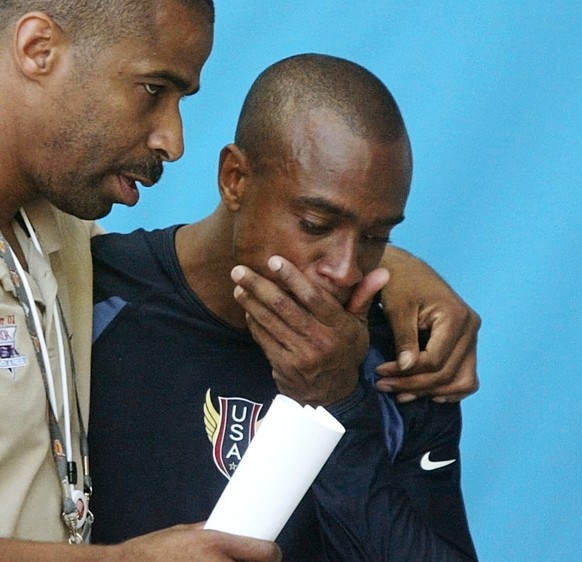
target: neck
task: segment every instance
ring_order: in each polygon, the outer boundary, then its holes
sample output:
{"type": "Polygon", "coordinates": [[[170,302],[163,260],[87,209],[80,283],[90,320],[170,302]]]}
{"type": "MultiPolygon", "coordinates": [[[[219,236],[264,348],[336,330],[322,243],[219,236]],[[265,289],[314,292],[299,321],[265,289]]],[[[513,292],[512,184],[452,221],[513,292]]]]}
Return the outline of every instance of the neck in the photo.
{"type": "Polygon", "coordinates": [[[44,104],[28,99],[26,88],[21,88],[24,84],[21,76],[13,73],[12,63],[3,59],[0,53],[0,67],[3,72],[3,80],[0,86],[0,122],[2,126],[3,139],[0,143],[0,225],[4,225],[12,220],[20,208],[43,196],[38,191],[39,186],[34,178],[35,170],[47,166],[45,140],[42,136],[45,132],[38,117],[45,114],[44,104]]]}
{"type": "Polygon", "coordinates": [[[0,184],[0,196],[2,199],[2,203],[0,206],[0,227],[4,228],[12,222],[21,208],[32,201],[32,198],[24,197],[20,197],[16,189],[3,188],[3,184],[0,184]]]}
{"type": "Polygon", "coordinates": [[[4,176],[0,178],[0,196],[2,203],[0,206],[0,230],[6,240],[13,250],[24,269],[27,269],[27,264],[22,249],[19,244],[14,231],[13,222],[21,208],[35,200],[35,197],[31,196],[26,187],[26,183],[19,178],[16,174],[10,172],[10,166],[8,166],[8,173],[4,176]]]}
{"type": "Polygon", "coordinates": [[[230,277],[230,272],[236,264],[232,254],[232,224],[225,212],[220,209],[202,221],[180,228],[177,233],[175,243],[179,262],[185,277],[190,287],[209,310],[224,321],[238,328],[247,328],[244,311],[233,297],[234,283],[230,277]]]}
{"type": "Polygon", "coordinates": [[[4,227],[12,221],[20,209],[40,197],[35,191],[30,181],[25,177],[24,173],[18,166],[10,154],[6,154],[6,147],[4,150],[0,146],[0,170],[2,170],[2,175],[0,178],[0,199],[2,202],[0,206],[0,226],[4,227]]]}

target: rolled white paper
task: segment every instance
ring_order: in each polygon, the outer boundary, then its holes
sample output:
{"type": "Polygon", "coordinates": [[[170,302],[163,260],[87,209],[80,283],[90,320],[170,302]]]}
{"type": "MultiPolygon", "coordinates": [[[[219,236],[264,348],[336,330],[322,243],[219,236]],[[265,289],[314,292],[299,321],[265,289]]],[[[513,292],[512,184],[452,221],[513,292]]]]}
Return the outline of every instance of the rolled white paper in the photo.
{"type": "Polygon", "coordinates": [[[326,410],[320,406],[315,409],[310,406],[303,407],[289,397],[277,395],[261,423],[231,479],[228,483],[206,523],[204,528],[273,541],[278,535],[318,474],[345,432],[345,428],[326,410]]]}

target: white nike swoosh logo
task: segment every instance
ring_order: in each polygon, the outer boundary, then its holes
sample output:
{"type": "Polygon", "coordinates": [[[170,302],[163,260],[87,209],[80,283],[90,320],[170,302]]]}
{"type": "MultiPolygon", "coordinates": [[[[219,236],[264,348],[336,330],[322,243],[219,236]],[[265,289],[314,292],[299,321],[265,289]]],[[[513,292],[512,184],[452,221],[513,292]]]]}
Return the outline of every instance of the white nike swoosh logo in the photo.
{"type": "Polygon", "coordinates": [[[420,464],[421,468],[426,471],[430,471],[438,469],[449,465],[457,461],[456,459],[452,459],[441,461],[431,461],[429,457],[431,452],[431,451],[426,452],[421,459],[420,464]]]}

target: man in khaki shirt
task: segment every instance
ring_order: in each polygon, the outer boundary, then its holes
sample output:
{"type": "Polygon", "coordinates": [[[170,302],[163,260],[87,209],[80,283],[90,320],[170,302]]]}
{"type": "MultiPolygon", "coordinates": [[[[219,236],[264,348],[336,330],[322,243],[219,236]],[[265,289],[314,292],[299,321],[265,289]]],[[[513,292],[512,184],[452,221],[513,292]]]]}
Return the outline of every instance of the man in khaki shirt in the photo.
{"type": "MultiPolygon", "coordinates": [[[[30,538],[47,541],[60,537],[64,542],[68,537],[60,517],[61,509],[59,487],[50,450],[46,410],[47,399],[21,305],[13,295],[9,272],[4,261],[0,259],[0,278],[3,290],[0,294],[0,366],[3,370],[0,380],[0,425],[2,432],[0,443],[0,504],[3,510],[0,519],[0,536],[30,538]]],[[[57,210],[45,201],[39,201],[28,206],[26,212],[35,228],[48,260],[37,252],[20,225],[15,225],[15,232],[25,256],[36,301],[40,309],[45,310],[45,325],[53,372],[58,372],[55,323],[51,313],[57,292],[67,325],[75,328],[70,333],[72,350],[79,375],[79,394],[83,417],[87,419],[92,301],[92,271],[89,240],[96,228],[93,222],[78,220],[57,210]],[[67,279],[74,279],[75,283],[67,283],[67,279]]],[[[63,418],[63,404],[61,392],[56,391],[59,419],[63,418]]],[[[77,465],[81,467],[77,439],[73,444],[77,465]]],[[[68,370],[68,386],[73,389],[73,384],[68,370]]],[[[73,410],[73,423],[77,428],[78,420],[73,410]]]]}
{"type": "MultiPolygon", "coordinates": [[[[52,447],[58,458],[63,446],[74,453],[78,474],[75,492],[83,496],[83,473],[77,450],[79,427],[70,368],[71,356],[75,361],[82,418],[87,415],[91,282],[88,238],[96,231],[93,223],[80,220],[106,216],[115,202],[133,206],[138,200],[137,182],[150,186],[159,179],[163,164],[181,157],[183,146],[179,100],[198,91],[201,70],[212,48],[214,11],[211,0],[164,0],[154,3],[147,0],[43,0],[14,0],[0,5],[0,121],[4,125],[0,151],[0,228],[4,258],[0,259],[0,420],[2,432],[0,443],[0,560],[97,560],[106,559],[201,560],[277,560],[278,548],[272,543],[201,530],[199,525],[176,528],[139,538],[115,547],[67,546],[69,534],[61,519],[63,489],[76,479],[65,475],[66,486],[60,485],[50,446],[47,399],[41,371],[51,367],[55,372],[55,413],[59,424],[65,424],[58,354],[64,358],[71,424],[71,442],[52,447]],[[42,367],[24,313],[38,309],[40,326],[47,343],[47,357],[42,367]],[[55,313],[64,325],[64,353],[57,353],[55,313]],[[24,278],[35,303],[23,301],[15,289],[24,278]],[[22,272],[15,276],[10,260],[20,265],[22,272]],[[37,236],[42,255],[30,241],[37,236]]],[[[429,268],[400,250],[390,249],[384,263],[391,270],[393,281],[386,296],[401,351],[400,364],[387,365],[384,372],[394,375],[403,366],[411,374],[433,372],[430,376],[386,379],[394,390],[403,394],[429,392],[442,399],[459,399],[476,389],[475,348],[479,319],[429,268]],[[434,345],[420,359],[415,338],[417,316],[421,315],[426,328],[434,328],[434,345]],[[416,279],[412,296],[410,278],[416,279]]]]}

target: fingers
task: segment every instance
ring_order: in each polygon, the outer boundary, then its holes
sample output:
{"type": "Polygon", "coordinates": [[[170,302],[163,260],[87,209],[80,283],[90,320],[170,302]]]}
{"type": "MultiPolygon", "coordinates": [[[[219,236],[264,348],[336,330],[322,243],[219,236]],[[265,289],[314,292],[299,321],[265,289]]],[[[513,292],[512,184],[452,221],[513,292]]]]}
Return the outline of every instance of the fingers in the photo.
{"type": "MultiPolygon", "coordinates": [[[[430,395],[438,402],[451,402],[458,401],[477,391],[479,386],[479,382],[476,370],[476,341],[467,335],[459,340],[459,345],[440,369],[435,371],[424,370],[423,367],[432,366],[425,356],[427,352],[421,352],[419,360],[410,375],[392,375],[384,377],[378,381],[377,388],[382,391],[394,392],[399,402],[407,402],[419,396],[430,395]]],[[[385,372],[389,366],[393,373],[397,368],[393,363],[381,365],[377,370],[378,374],[385,372]]]]}
{"type": "MultiPolygon", "coordinates": [[[[299,307],[292,305],[298,303],[325,325],[333,325],[338,314],[344,310],[338,300],[325,290],[312,282],[290,262],[279,256],[272,256],[268,262],[269,269],[277,276],[274,283],[243,266],[236,266],[231,273],[232,279],[274,313],[287,319],[291,326],[299,327],[304,317],[299,307]],[[292,300],[288,294],[294,295],[292,300]]],[[[346,309],[353,314],[366,315],[374,297],[388,282],[389,274],[385,268],[379,268],[369,273],[354,290],[346,309]]],[[[239,290],[234,296],[238,298],[243,295],[239,290]]]]}
{"type": "MultiPolygon", "coordinates": [[[[260,307],[282,318],[295,329],[301,330],[306,317],[302,308],[309,312],[321,322],[332,326],[338,313],[342,308],[340,303],[327,292],[312,282],[290,262],[278,256],[272,256],[268,262],[269,267],[275,276],[275,280],[271,281],[244,266],[236,266],[231,273],[232,279],[254,299],[255,303],[253,314],[264,314],[260,311],[260,307]]],[[[250,312],[245,304],[251,301],[240,298],[246,296],[239,292],[235,297],[250,312]]],[[[270,316],[264,315],[270,320],[270,316]]]]}
{"type": "Polygon", "coordinates": [[[396,376],[400,374],[415,375],[426,373],[434,373],[442,371],[448,361],[450,366],[460,362],[463,357],[459,357],[455,360],[451,357],[456,351],[457,355],[466,353],[469,345],[461,340],[470,338],[473,334],[464,334],[457,318],[441,315],[435,315],[430,324],[430,336],[425,348],[422,352],[418,353],[418,315],[403,318],[403,314],[397,313],[390,317],[391,322],[393,317],[399,317],[399,323],[393,323],[395,343],[395,350],[397,354],[398,360],[384,365],[378,368],[378,374],[385,376],[396,376]],[[414,361],[406,363],[401,356],[408,351],[414,355],[414,361]],[[412,330],[416,330],[413,337],[412,330]]]}
{"type": "Polygon", "coordinates": [[[279,256],[272,256],[268,261],[268,267],[276,276],[277,283],[285,290],[292,294],[301,305],[321,322],[327,325],[333,325],[337,314],[343,310],[343,308],[337,299],[333,297],[330,293],[314,283],[305,275],[292,263],[279,256]]]}
{"type": "Polygon", "coordinates": [[[378,367],[377,373],[385,378],[378,382],[379,389],[395,391],[402,402],[420,395],[432,394],[437,400],[453,400],[462,398],[476,391],[479,385],[475,365],[477,334],[481,322],[479,317],[447,284],[430,266],[400,249],[388,246],[382,264],[391,271],[391,280],[382,292],[382,300],[385,314],[393,329],[397,361],[393,361],[378,367]],[[430,336],[425,350],[419,353],[418,330],[429,330],[430,336]]]}
{"type": "MultiPolygon", "coordinates": [[[[335,296],[300,272],[294,265],[278,256],[274,256],[267,262],[273,274],[273,279],[268,279],[243,266],[236,266],[231,273],[233,280],[238,284],[233,293],[237,301],[246,311],[247,324],[256,342],[261,346],[273,369],[273,377],[279,391],[303,403],[329,404],[344,398],[352,392],[357,384],[359,365],[365,356],[369,342],[366,313],[362,315],[350,313],[335,296]]],[[[367,310],[374,292],[386,282],[387,272],[379,269],[367,280],[357,299],[357,306],[367,310]]]]}
{"type": "Polygon", "coordinates": [[[238,284],[234,291],[234,296],[237,301],[247,312],[247,322],[251,317],[256,325],[267,327],[277,340],[283,343],[288,342],[294,333],[303,333],[308,329],[306,325],[309,319],[302,308],[292,297],[271,281],[242,266],[238,266],[233,269],[231,277],[238,284]]]}
{"type": "Polygon", "coordinates": [[[242,560],[256,562],[280,562],[282,558],[280,549],[276,543],[252,538],[211,531],[204,531],[208,533],[214,532],[220,535],[220,548],[228,558],[224,560],[242,560]]]}
{"type": "Polygon", "coordinates": [[[419,396],[432,395],[436,401],[457,401],[475,392],[479,385],[476,369],[476,355],[477,335],[481,322],[480,317],[430,269],[415,271],[409,277],[415,281],[411,284],[401,273],[408,269],[409,260],[401,260],[395,274],[382,294],[385,313],[393,329],[397,359],[379,366],[376,372],[383,378],[377,383],[378,389],[395,393],[400,402],[410,401],[419,396]],[[419,353],[418,330],[429,330],[430,336],[425,349],[419,353]]]}
{"type": "Polygon", "coordinates": [[[457,402],[476,392],[479,387],[479,380],[476,367],[476,353],[473,348],[464,358],[456,370],[448,383],[446,382],[435,386],[430,394],[436,402],[457,402]]]}
{"type": "Polygon", "coordinates": [[[411,302],[401,302],[397,308],[391,309],[387,296],[383,290],[382,297],[382,303],[385,314],[392,328],[394,338],[397,361],[396,361],[379,374],[385,375],[396,374],[409,369],[413,367],[417,361],[419,356],[418,327],[418,320],[419,316],[418,305],[411,302]]]}

